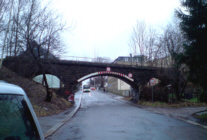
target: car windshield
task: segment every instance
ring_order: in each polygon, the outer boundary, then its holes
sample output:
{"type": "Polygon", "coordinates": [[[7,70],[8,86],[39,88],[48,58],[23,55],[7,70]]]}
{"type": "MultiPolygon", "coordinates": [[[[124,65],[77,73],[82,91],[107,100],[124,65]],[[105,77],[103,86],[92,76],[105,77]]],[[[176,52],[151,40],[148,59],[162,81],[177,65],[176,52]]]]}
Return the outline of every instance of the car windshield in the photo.
{"type": "Polygon", "coordinates": [[[90,89],[90,86],[84,86],[84,89],[90,89]]]}
{"type": "Polygon", "coordinates": [[[3,140],[8,140],[12,139],[19,140],[33,140],[40,139],[40,137],[36,127],[30,111],[24,98],[22,95],[6,94],[2,94],[4,95],[0,95],[0,139],[3,140]]]}

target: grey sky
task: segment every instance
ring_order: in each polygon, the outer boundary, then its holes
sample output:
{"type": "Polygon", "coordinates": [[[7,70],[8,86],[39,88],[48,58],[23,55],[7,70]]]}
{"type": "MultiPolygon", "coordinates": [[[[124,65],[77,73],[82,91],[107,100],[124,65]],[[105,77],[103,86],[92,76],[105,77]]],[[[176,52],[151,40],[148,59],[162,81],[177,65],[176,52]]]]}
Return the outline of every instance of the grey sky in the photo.
{"type": "Polygon", "coordinates": [[[93,58],[98,56],[103,57],[109,57],[113,60],[119,56],[128,56],[130,52],[129,51],[128,43],[131,35],[132,29],[138,19],[143,20],[157,28],[161,27],[171,20],[174,10],[174,9],[180,5],[179,0],[54,0],[54,5],[59,11],[63,13],[65,19],[67,20],[70,25],[73,21],[76,25],[75,29],[69,33],[64,33],[64,39],[66,46],[70,46],[70,47],[66,56],[72,56],[89,57],[93,58]]]}

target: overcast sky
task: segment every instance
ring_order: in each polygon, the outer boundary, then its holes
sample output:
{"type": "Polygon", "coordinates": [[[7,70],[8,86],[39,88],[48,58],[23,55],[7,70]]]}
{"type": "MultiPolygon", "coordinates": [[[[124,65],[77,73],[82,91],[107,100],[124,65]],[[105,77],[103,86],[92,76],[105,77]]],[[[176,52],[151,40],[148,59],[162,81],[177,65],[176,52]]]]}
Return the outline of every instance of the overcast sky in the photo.
{"type": "Polygon", "coordinates": [[[171,20],[174,13],[174,8],[177,8],[180,4],[179,0],[54,0],[54,6],[62,13],[64,17],[68,22],[68,24],[71,24],[75,25],[75,29],[70,32],[64,33],[64,37],[63,39],[65,43],[69,48],[67,54],[64,55],[70,56],[89,57],[93,58],[98,56],[101,57],[109,57],[113,60],[120,56],[129,56],[129,45],[128,45],[132,30],[133,26],[135,25],[137,20],[145,20],[146,24],[151,24],[155,27],[159,28],[167,24],[171,20]]]}

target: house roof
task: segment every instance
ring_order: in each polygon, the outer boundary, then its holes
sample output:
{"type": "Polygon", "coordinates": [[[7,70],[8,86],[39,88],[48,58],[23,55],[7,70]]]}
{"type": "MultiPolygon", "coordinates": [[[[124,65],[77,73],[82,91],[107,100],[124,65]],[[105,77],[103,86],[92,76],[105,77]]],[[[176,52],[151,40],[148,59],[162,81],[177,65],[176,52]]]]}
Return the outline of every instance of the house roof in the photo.
{"type": "Polygon", "coordinates": [[[50,58],[51,59],[57,59],[53,54],[49,52],[45,49],[43,49],[41,45],[39,45],[36,41],[32,40],[34,41],[31,41],[29,45],[31,46],[25,50],[27,51],[22,52],[19,56],[26,56],[33,57],[31,56],[35,55],[35,57],[41,57],[39,58],[44,57],[42,58],[46,57],[50,58]]]}

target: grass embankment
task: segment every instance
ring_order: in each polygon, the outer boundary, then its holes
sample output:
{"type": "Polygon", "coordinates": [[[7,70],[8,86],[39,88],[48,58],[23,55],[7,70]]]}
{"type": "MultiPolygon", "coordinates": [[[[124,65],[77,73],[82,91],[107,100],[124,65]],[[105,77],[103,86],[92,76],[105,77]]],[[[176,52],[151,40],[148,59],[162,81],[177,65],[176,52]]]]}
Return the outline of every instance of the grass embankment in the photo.
{"type": "MultiPolygon", "coordinates": [[[[172,103],[168,103],[157,101],[152,102],[150,101],[144,101],[142,100],[138,101],[138,104],[146,106],[155,107],[194,107],[207,106],[207,104],[205,103],[197,102],[197,98],[192,98],[194,99],[186,100],[186,99],[182,101],[172,103]]],[[[125,100],[129,101],[132,100],[132,97],[124,97],[124,101],[125,100]]]]}
{"type": "Polygon", "coordinates": [[[199,119],[207,121],[207,113],[203,113],[205,114],[198,115],[197,118],[199,118],[199,119]]]}
{"type": "Polygon", "coordinates": [[[183,100],[189,102],[194,103],[199,103],[200,102],[197,98],[194,98],[190,99],[185,99],[183,100]]]}
{"type": "Polygon", "coordinates": [[[186,101],[182,101],[173,103],[168,103],[156,101],[155,102],[147,101],[138,101],[138,104],[145,105],[145,106],[158,107],[196,107],[207,106],[207,104],[205,103],[199,103],[186,101]]]}
{"type": "Polygon", "coordinates": [[[204,121],[207,121],[207,113],[203,113],[205,114],[197,115],[197,119],[198,118],[204,121]]]}
{"type": "Polygon", "coordinates": [[[50,103],[45,101],[46,93],[45,87],[40,84],[35,82],[35,81],[22,77],[15,73],[4,67],[2,67],[2,69],[0,71],[0,80],[3,80],[8,82],[19,86],[23,88],[26,93],[32,104],[34,109],[37,116],[45,116],[57,114],[71,107],[72,105],[68,101],[61,97],[53,93],[53,97],[50,103]]]}

